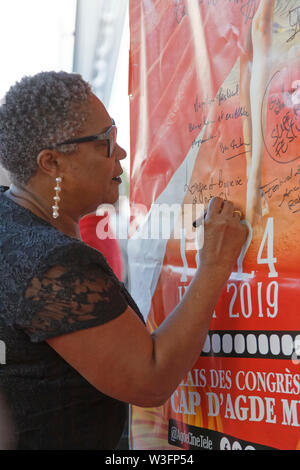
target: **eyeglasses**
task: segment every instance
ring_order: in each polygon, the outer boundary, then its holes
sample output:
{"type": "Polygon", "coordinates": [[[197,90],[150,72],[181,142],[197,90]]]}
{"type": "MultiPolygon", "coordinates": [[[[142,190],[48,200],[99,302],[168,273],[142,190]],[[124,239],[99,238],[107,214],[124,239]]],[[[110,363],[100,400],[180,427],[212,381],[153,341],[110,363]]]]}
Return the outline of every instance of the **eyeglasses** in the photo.
{"type": "Polygon", "coordinates": [[[112,155],[116,144],[117,136],[117,128],[115,124],[115,122],[112,118],[112,125],[106,132],[90,136],[89,136],[73,139],[68,140],[54,145],[56,146],[54,147],[58,146],[70,144],[77,144],[95,141],[106,141],[107,143],[107,154],[109,159],[112,155]]]}

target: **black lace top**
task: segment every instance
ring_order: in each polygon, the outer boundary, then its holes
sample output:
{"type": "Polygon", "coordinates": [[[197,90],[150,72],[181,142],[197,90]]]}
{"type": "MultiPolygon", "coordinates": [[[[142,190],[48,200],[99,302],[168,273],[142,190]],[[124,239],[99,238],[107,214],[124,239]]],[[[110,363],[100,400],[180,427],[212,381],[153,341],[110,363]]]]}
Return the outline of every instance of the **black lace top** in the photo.
{"type": "Polygon", "coordinates": [[[113,449],[118,444],[126,417],[127,405],[100,393],[69,365],[47,344],[46,339],[85,328],[103,324],[119,316],[129,304],[143,320],[138,308],[125,288],[115,276],[102,255],[82,242],[64,235],[45,221],[6,197],[4,193],[7,188],[0,186],[0,340],[5,347],[5,357],[0,365],[0,393],[6,400],[15,431],[14,449],[113,449]]]}

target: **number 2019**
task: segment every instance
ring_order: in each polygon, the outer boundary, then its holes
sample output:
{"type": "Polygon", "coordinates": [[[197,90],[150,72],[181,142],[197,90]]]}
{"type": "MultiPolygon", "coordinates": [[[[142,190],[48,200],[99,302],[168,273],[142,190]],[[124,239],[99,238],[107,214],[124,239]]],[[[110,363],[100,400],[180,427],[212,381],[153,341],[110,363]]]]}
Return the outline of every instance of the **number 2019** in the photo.
{"type": "MultiPolygon", "coordinates": [[[[248,227],[249,231],[249,236],[242,250],[237,263],[238,271],[231,274],[230,281],[245,281],[239,288],[241,313],[245,318],[250,318],[253,312],[253,289],[257,289],[257,309],[259,318],[266,316],[270,318],[275,318],[278,313],[278,285],[277,281],[270,281],[266,289],[265,298],[263,299],[262,291],[263,283],[259,282],[255,285],[251,286],[248,280],[254,277],[254,271],[247,273],[243,273],[243,261],[252,239],[252,228],[248,222],[244,221],[248,227]],[[265,302],[267,306],[264,314],[264,306],[265,302]]],[[[268,278],[279,277],[275,267],[277,260],[274,256],[274,222],[273,218],[268,218],[265,230],[260,247],[258,251],[257,260],[257,265],[267,264],[269,269],[268,278]],[[267,256],[264,258],[262,254],[266,245],[267,256]]],[[[232,290],[232,295],[229,306],[229,318],[238,318],[240,314],[233,312],[238,293],[238,286],[233,282],[229,282],[227,286],[227,294],[232,290]]]]}
{"type": "Polygon", "coordinates": [[[258,309],[255,308],[255,312],[258,311],[258,317],[261,318],[265,316],[272,318],[276,318],[278,311],[278,285],[277,281],[273,281],[268,284],[266,291],[265,299],[263,299],[262,292],[262,282],[258,282],[256,286],[251,286],[249,282],[244,282],[239,289],[236,283],[227,283],[227,293],[232,292],[232,295],[229,306],[229,318],[239,318],[240,314],[239,312],[234,312],[235,303],[239,292],[241,312],[242,316],[246,318],[251,318],[253,311],[253,289],[257,288],[257,295],[258,309]],[[264,304],[267,304],[266,310],[264,310],[264,304]]]}

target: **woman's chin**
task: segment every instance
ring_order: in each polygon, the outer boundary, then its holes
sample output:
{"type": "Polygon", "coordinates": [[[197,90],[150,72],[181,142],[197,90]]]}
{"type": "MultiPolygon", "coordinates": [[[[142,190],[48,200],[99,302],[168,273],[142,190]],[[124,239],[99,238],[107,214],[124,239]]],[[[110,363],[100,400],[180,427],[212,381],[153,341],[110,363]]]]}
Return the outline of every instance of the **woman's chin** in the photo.
{"type": "Polygon", "coordinates": [[[108,204],[113,205],[118,201],[119,197],[119,193],[118,188],[116,192],[115,190],[114,193],[112,193],[103,198],[98,202],[97,207],[101,206],[99,205],[108,204]]]}

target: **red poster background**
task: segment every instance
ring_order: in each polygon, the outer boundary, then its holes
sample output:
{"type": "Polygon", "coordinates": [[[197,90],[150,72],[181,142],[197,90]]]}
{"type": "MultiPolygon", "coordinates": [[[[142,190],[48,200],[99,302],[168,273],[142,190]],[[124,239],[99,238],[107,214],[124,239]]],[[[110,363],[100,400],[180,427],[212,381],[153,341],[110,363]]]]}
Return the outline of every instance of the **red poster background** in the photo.
{"type": "MultiPolygon", "coordinates": [[[[258,16],[262,3],[258,0],[135,0],[130,2],[131,49],[130,56],[131,142],[131,205],[143,204],[149,212],[153,203],[165,200],[165,194],[182,193],[180,204],[208,203],[210,197],[219,195],[236,203],[246,212],[247,185],[247,156],[251,155],[254,144],[245,131],[245,124],[260,122],[259,140],[263,143],[261,177],[263,214],[261,224],[252,224],[253,235],[241,267],[230,278],[218,302],[203,354],[164,407],[157,409],[132,408],[131,434],[133,449],[196,448],[259,448],[263,446],[281,449],[300,449],[300,380],[299,277],[300,253],[298,232],[300,228],[300,96],[300,40],[299,27],[300,9],[295,1],[275,2],[270,31],[271,42],[266,40],[266,23],[258,16]],[[251,110],[244,95],[252,86],[251,110]],[[256,64],[267,71],[262,79],[256,71],[256,64]],[[268,51],[260,59],[258,50],[267,45],[268,51]],[[184,167],[179,187],[175,178],[184,167]],[[255,103],[260,95],[259,112],[255,114],[255,103]]],[[[196,268],[195,248],[186,247],[184,259],[180,240],[169,239],[161,253],[151,258],[139,248],[133,251],[131,274],[135,287],[135,299],[139,305],[145,293],[139,282],[147,265],[155,265],[159,271],[150,293],[151,301],[143,312],[150,330],[155,329],[177,305],[196,268]]]]}

